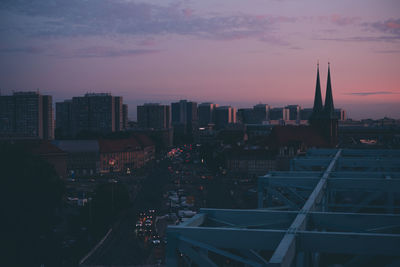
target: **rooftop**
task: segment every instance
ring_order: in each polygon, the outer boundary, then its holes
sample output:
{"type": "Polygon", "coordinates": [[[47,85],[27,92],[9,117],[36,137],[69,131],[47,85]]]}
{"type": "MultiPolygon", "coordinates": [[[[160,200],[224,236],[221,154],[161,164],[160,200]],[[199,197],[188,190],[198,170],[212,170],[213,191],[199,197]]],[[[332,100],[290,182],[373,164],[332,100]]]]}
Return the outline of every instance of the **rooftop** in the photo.
{"type": "Polygon", "coordinates": [[[258,209],[252,210],[201,209],[199,214],[185,222],[168,228],[167,266],[176,266],[181,260],[201,266],[216,266],[220,263],[228,262],[237,266],[396,266],[400,264],[400,150],[310,149],[305,156],[293,159],[290,172],[272,172],[259,178],[258,187],[258,209]]]}

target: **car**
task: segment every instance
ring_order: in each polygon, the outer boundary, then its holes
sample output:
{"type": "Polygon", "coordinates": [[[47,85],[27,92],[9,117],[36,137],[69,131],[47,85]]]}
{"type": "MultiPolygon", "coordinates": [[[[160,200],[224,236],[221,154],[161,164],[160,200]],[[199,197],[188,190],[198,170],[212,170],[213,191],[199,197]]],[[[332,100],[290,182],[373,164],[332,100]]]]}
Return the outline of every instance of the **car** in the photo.
{"type": "Polygon", "coordinates": [[[161,243],[159,239],[153,239],[152,242],[154,245],[159,245],[161,243]]]}

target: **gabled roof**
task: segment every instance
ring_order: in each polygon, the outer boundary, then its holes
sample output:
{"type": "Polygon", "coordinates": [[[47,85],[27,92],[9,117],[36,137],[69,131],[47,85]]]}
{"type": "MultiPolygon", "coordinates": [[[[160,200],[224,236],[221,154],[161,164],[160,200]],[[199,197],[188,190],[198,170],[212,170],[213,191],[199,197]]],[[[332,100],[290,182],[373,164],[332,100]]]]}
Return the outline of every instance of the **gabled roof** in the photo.
{"type": "Polygon", "coordinates": [[[141,150],[141,146],[134,136],[129,138],[121,139],[100,139],[98,140],[101,154],[102,153],[122,152],[125,151],[134,151],[141,150]]]}
{"type": "Polygon", "coordinates": [[[56,140],[52,142],[52,143],[60,149],[67,152],[71,153],[88,152],[99,152],[99,144],[97,140],[56,140]]]}
{"type": "Polygon", "coordinates": [[[152,139],[146,135],[138,133],[134,133],[132,137],[136,139],[137,141],[142,147],[143,148],[151,146],[154,146],[154,143],[152,139]]]}
{"type": "Polygon", "coordinates": [[[24,149],[29,152],[36,155],[53,154],[65,154],[65,151],[61,150],[61,149],[54,145],[49,141],[23,141],[19,144],[23,145],[24,149]]]}

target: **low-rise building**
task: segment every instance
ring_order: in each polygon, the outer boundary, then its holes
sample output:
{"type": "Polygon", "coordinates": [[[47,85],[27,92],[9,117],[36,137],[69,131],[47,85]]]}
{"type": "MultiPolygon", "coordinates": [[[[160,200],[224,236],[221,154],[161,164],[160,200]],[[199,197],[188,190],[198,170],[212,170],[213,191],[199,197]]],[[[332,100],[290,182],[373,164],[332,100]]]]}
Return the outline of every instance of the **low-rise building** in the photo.
{"type": "Polygon", "coordinates": [[[73,177],[78,176],[86,176],[98,174],[100,171],[99,148],[98,140],[56,140],[51,142],[60,149],[67,153],[67,171],[69,175],[73,177]]]}
{"type": "Polygon", "coordinates": [[[60,149],[49,141],[20,141],[19,144],[23,145],[24,149],[28,152],[32,154],[37,156],[46,161],[53,166],[59,177],[63,179],[67,177],[67,153],[60,149]]]}
{"type": "Polygon", "coordinates": [[[144,164],[145,164],[155,159],[155,145],[153,141],[147,136],[143,134],[135,134],[134,136],[139,143],[143,151],[144,160],[144,164]]]}
{"type": "Polygon", "coordinates": [[[134,136],[129,138],[112,140],[110,139],[99,139],[100,157],[100,173],[121,172],[128,173],[132,170],[142,167],[144,164],[144,154],[141,146],[134,136]]]}
{"type": "Polygon", "coordinates": [[[270,151],[261,149],[253,150],[239,149],[241,150],[234,150],[226,152],[226,159],[225,161],[227,170],[230,172],[247,174],[254,175],[261,175],[273,170],[276,170],[276,160],[274,155],[270,151]]]}

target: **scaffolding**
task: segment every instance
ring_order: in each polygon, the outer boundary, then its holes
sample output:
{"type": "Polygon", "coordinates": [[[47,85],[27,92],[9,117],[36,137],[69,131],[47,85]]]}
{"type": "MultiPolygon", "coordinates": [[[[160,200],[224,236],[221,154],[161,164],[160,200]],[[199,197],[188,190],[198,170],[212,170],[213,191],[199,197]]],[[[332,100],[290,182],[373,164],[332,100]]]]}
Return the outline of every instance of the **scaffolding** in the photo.
{"type": "Polygon", "coordinates": [[[304,157],[295,158],[291,163],[291,172],[273,172],[258,178],[258,209],[246,210],[201,209],[199,213],[189,220],[176,226],[168,226],[167,235],[168,243],[166,257],[167,266],[325,266],[400,266],[400,150],[313,149],[308,151],[304,157]]]}

